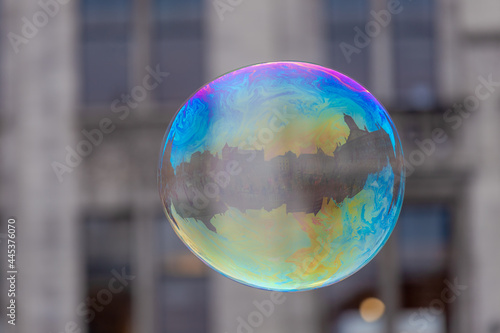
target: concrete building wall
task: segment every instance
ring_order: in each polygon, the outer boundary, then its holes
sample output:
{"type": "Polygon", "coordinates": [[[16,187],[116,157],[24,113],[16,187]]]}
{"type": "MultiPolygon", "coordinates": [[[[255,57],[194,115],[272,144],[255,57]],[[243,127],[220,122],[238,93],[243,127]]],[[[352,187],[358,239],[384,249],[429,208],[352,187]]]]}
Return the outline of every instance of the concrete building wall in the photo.
{"type": "MultiPolygon", "coordinates": [[[[76,113],[78,102],[78,84],[77,3],[72,2],[60,7],[57,15],[50,17],[41,10],[37,0],[24,1],[6,0],[2,4],[1,68],[2,144],[2,221],[13,215],[17,220],[17,291],[16,295],[17,311],[16,327],[8,326],[12,331],[50,333],[63,331],[68,327],[82,327],[76,313],[77,305],[84,300],[82,292],[84,284],[80,239],[78,201],[78,177],[73,175],[63,182],[58,181],[53,169],[53,161],[65,162],[66,146],[76,147],[75,127],[76,113]],[[22,43],[13,43],[10,33],[24,39],[22,43]],[[29,38],[23,36],[23,29],[30,32],[29,38]],[[32,23],[27,27],[26,20],[32,23]]],[[[2,306],[4,310],[6,290],[1,291],[2,306]]],[[[2,250],[2,264],[6,261],[2,250]]],[[[2,322],[6,318],[2,310],[2,322]]]]}
{"type": "Polygon", "coordinates": [[[500,121],[500,2],[492,0],[470,1],[459,1],[460,10],[457,18],[460,23],[459,30],[464,62],[464,88],[467,95],[477,96],[476,87],[480,78],[492,81],[488,97],[481,101],[478,109],[470,118],[470,124],[468,128],[467,144],[474,167],[473,183],[468,194],[468,202],[470,206],[469,229],[471,236],[471,260],[472,264],[469,268],[471,277],[471,317],[472,331],[493,333],[500,331],[500,289],[497,284],[500,279],[500,268],[498,257],[500,250],[500,225],[499,221],[500,211],[500,150],[498,146],[500,135],[498,128],[500,121]]]}
{"type": "Polygon", "coordinates": [[[211,79],[236,68],[255,63],[282,60],[300,60],[323,64],[326,56],[323,46],[324,29],[322,23],[322,1],[314,0],[306,2],[296,0],[288,1],[284,0],[272,1],[249,1],[245,0],[228,2],[220,1],[205,0],[206,62],[206,73],[207,79],[211,79]],[[225,6],[219,7],[222,2],[225,6]]]}
{"type": "MultiPolygon", "coordinates": [[[[156,269],[155,248],[153,243],[155,211],[158,207],[154,170],[148,167],[156,164],[157,152],[150,142],[160,142],[162,133],[157,120],[173,113],[178,105],[160,106],[155,111],[148,101],[117,129],[116,133],[77,169],[60,184],[50,164],[66,159],[66,146],[76,147],[79,130],[90,124],[97,125],[91,115],[78,115],[79,98],[78,53],[78,3],[70,2],[26,44],[19,45],[21,52],[15,53],[6,32],[20,33],[22,16],[31,17],[39,10],[38,0],[2,0],[1,75],[1,182],[2,222],[13,214],[19,222],[19,313],[18,332],[61,333],[69,322],[81,323],[75,313],[77,305],[84,300],[84,259],[79,237],[81,217],[80,201],[86,210],[120,211],[124,207],[131,208],[134,233],[132,267],[140,273],[133,290],[134,331],[155,330],[160,313],[155,311],[156,269]],[[82,174],[86,182],[79,181],[82,174]]],[[[419,170],[420,174],[410,180],[413,189],[407,193],[415,200],[444,199],[456,200],[452,276],[470,287],[452,306],[451,333],[498,333],[500,325],[500,268],[498,257],[500,250],[500,204],[500,131],[500,88],[494,85],[492,93],[463,123],[460,128],[451,132],[455,137],[438,149],[452,151],[450,155],[435,153],[419,170]],[[464,174],[471,175],[467,182],[461,182],[464,174]]],[[[323,0],[242,0],[222,1],[204,0],[205,76],[206,81],[233,69],[253,63],[277,60],[299,60],[328,64],[323,0]]],[[[440,105],[448,107],[473,94],[481,76],[500,83],[500,20],[499,3],[495,0],[436,0],[436,80],[440,105]]],[[[231,332],[248,325],[257,332],[321,332],[320,322],[324,310],[320,291],[280,295],[247,287],[210,272],[210,327],[212,332],[231,332]],[[273,303],[271,316],[264,315],[258,306],[273,303]]],[[[372,92],[389,107],[394,103],[396,86],[394,80],[393,27],[388,26],[364,52],[370,52],[370,83],[372,92]]],[[[133,26],[133,45],[130,67],[130,86],[142,80],[143,68],[151,62],[148,17],[151,1],[137,0],[133,26]]],[[[401,277],[385,268],[394,267],[395,244],[390,243],[380,255],[379,291],[390,303],[389,308],[397,311],[399,294],[390,286],[401,277]]],[[[387,0],[370,0],[373,10],[384,9],[387,0]]],[[[2,308],[5,304],[5,284],[1,284],[2,308]]],[[[418,119],[428,121],[427,115],[423,114],[418,119]]],[[[4,271],[5,263],[2,258],[0,268],[4,271]]],[[[419,123],[408,127],[411,132],[419,123]]],[[[2,315],[0,325],[6,323],[2,315]]]]}

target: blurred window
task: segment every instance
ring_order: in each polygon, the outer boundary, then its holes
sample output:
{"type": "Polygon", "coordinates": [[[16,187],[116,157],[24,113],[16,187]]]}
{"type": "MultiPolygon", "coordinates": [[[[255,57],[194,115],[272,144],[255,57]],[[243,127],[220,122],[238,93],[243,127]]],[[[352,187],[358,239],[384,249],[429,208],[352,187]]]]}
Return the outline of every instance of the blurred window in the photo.
{"type": "MultiPolygon", "coordinates": [[[[397,228],[399,254],[402,282],[402,290],[401,294],[402,308],[409,310],[432,307],[432,303],[441,299],[443,290],[447,288],[445,281],[448,277],[450,270],[449,264],[451,255],[451,217],[449,207],[443,204],[413,204],[407,203],[402,209],[397,228]]],[[[444,303],[444,310],[439,320],[447,323],[449,319],[449,310],[448,305],[444,303]]],[[[435,332],[446,332],[441,329],[435,332]]]]}
{"type": "MultiPolygon", "coordinates": [[[[132,24],[132,12],[133,4],[132,0],[83,0],[81,4],[82,18],[82,27],[83,99],[85,105],[108,105],[117,98],[128,91],[128,75],[130,63],[130,43],[132,24]]],[[[167,0],[152,0],[152,58],[150,62],[154,65],[159,64],[162,71],[167,71],[171,74],[170,78],[161,84],[153,93],[153,99],[162,102],[171,101],[178,102],[187,98],[198,88],[203,84],[203,68],[202,53],[203,49],[202,16],[202,0],[192,0],[175,1],[167,0]]]]}
{"type": "Polygon", "coordinates": [[[434,8],[433,0],[406,1],[400,14],[394,15],[394,33],[395,66],[397,94],[397,102],[402,109],[422,110],[432,109],[435,105],[435,53],[434,46],[435,42],[434,21],[434,8]]]}
{"type": "Polygon", "coordinates": [[[353,53],[346,57],[345,53],[341,50],[341,45],[346,48],[346,44],[355,47],[355,38],[358,28],[364,31],[370,10],[369,6],[370,2],[365,0],[327,0],[326,20],[328,25],[328,43],[327,43],[329,59],[328,58],[329,65],[336,70],[351,77],[361,84],[367,86],[369,82],[369,47],[361,49],[359,53],[353,53]]]}
{"type": "Polygon", "coordinates": [[[160,101],[182,101],[186,99],[203,84],[203,69],[202,52],[203,42],[202,0],[184,0],[180,1],[164,0],[153,0],[154,35],[152,60],[154,64],[160,64],[160,67],[172,74],[159,88],[154,91],[155,98],[160,101]]]}
{"type": "Polygon", "coordinates": [[[128,57],[131,22],[131,0],[82,0],[81,4],[82,18],[82,30],[83,38],[82,42],[83,84],[83,100],[86,105],[107,105],[127,91],[128,83],[128,57]]]}
{"type": "MultiPolygon", "coordinates": [[[[394,60],[396,99],[399,108],[409,110],[426,110],[434,108],[436,103],[435,88],[435,58],[434,5],[433,0],[420,0],[401,2],[402,9],[400,13],[392,15],[390,24],[393,32],[394,48],[394,60]]],[[[366,24],[370,21],[375,19],[370,13],[370,1],[362,0],[345,1],[341,0],[325,0],[327,5],[326,16],[327,27],[329,66],[351,77],[365,86],[370,86],[370,38],[366,36],[366,24]]]]}
{"type": "Polygon", "coordinates": [[[189,333],[204,333],[208,331],[208,287],[207,266],[193,254],[187,248],[177,236],[169,223],[160,215],[158,219],[158,238],[157,243],[159,247],[160,259],[160,277],[159,286],[160,294],[158,298],[159,305],[158,310],[158,318],[160,318],[160,332],[189,333]]]}
{"type": "Polygon", "coordinates": [[[439,274],[447,265],[450,236],[449,214],[446,206],[436,205],[407,205],[402,209],[397,228],[399,244],[399,254],[401,262],[401,267],[405,276],[417,279],[425,275],[439,274]]]}
{"type": "Polygon", "coordinates": [[[86,248],[89,274],[91,281],[94,276],[96,280],[107,277],[112,269],[120,269],[123,267],[130,268],[130,262],[132,247],[131,224],[129,214],[113,216],[92,216],[87,218],[85,226],[86,230],[86,248]]]}
{"type": "Polygon", "coordinates": [[[192,278],[182,277],[164,277],[159,287],[160,294],[158,298],[160,303],[160,328],[159,332],[172,333],[204,333],[208,332],[209,321],[208,318],[208,286],[207,279],[196,277],[192,278]]]}
{"type": "Polygon", "coordinates": [[[130,213],[108,216],[104,215],[90,216],[85,220],[85,242],[87,263],[88,285],[87,298],[94,299],[100,311],[88,311],[96,316],[90,321],[88,329],[89,333],[106,333],[110,332],[125,333],[130,331],[131,321],[131,298],[132,284],[118,286],[114,288],[123,288],[118,292],[110,292],[109,281],[124,273],[131,274],[131,267],[132,239],[130,213]],[[107,298],[110,294],[112,298],[107,298]]]}

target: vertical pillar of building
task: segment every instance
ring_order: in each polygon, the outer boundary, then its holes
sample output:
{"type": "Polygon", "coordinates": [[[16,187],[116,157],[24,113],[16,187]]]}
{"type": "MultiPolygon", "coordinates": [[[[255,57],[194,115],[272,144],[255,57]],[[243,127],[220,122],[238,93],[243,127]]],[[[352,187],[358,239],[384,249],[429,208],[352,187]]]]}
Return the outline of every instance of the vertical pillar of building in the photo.
{"type": "MultiPolygon", "coordinates": [[[[134,179],[133,208],[132,221],[134,238],[133,247],[132,270],[135,277],[132,295],[133,300],[132,304],[133,332],[139,333],[144,332],[156,332],[156,297],[158,285],[156,270],[155,241],[155,214],[157,210],[156,191],[150,189],[155,189],[155,172],[150,173],[151,176],[146,179],[142,179],[141,174],[149,174],[140,172],[134,179]],[[153,198],[151,192],[155,195],[153,198]]],[[[143,79],[146,74],[146,67],[150,66],[153,43],[152,17],[153,13],[152,0],[133,0],[133,8],[129,70],[129,88],[143,85],[143,79]]],[[[144,135],[134,141],[135,163],[141,163],[145,160],[149,160],[149,156],[155,155],[150,144],[150,138],[144,135]]],[[[136,110],[137,114],[137,120],[148,114],[152,94],[148,93],[145,100],[141,102],[141,108],[136,110]]]]}
{"type": "MultiPolygon", "coordinates": [[[[142,80],[145,75],[145,67],[150,65],[152,51],[153,21],[152,12],[153,14],[152,4],[152,0],[133,0],[132,28],[131,33],[129,72],[129,84],[131,87],[142,84],[142,80]]],[[[146,105],[151,96],[148,94],[146,101],[141,102],[146,105]]]]}
{"type": "MultiPolygon", "coordinates": [[[[371,12],[379,13],[381,17],[388,17],[387,24],[382,24],[374,19],[375,16],[370,15],[374,25],[378,25],[380,30],[372,39],[370,49],[370,85],[369,90],[390,110],[390,106],[394,105],[395,99],[395,90],[393,34],[393,29],[394,19],[393,15],[389,10],[389,0],[371,0],[371,12]]],[[[396,234],[393,234],[379,254],[377,258],[377,262],[379,267],[379,281],[378,286],[379,296],[386,306],[386,311],[384,317],[384,332],[393,333],[396,329],[395,325],[400,306],[400,272],[397,251],[397,243],[396,234]]]]}
{"type": "Polygon", "coordinates": [[[132,263],[132,273],[135,277],[133,288],[132,316],[133,324],[133,332],[137,333],[148,332],[157,332],[157,308],[156,296],[158,293],[157,264],[157,260],[155,243],[156,237],[155,213],[158,212],[157,201],[153,199],[150,193],[142,188],[144,184],[140,182],[134,182],[141,187],[136,188],[133,198],[134,198],[132,219],[133,227],[133,234],[135,239],[132,263]]]}
{"type": "Polygon", "coordinates": [[[401,296],[401,280],[398,254],[397,234],[393,233],[388,241],[378,255],[377,259],[379,275],[378,273],[378,295],[385,305],[384,324],[384,332],[391,333],[397,332],[397,328],[396,326],[400,310],[401,296]]]}
{"type": "MultiPolygon", "coordinates": [[[[223,1],[205,0],[206,48],[207,52],[206,75],[207,81],[234,69],[254,63],[281,60],[302,60],[321,64],[324,63],[323,36],[321,1],[283,0],[276,1],[258,0],[223,1]]],[[[236,332],[238,327],[244,321],[248,323],[249,316],[258,317],[256,303],[271,299],[271,293],[244,286],[229,280],[216,273],[212,273],[210,289],[212,294],[210,300],[211,332],[236,332]]],[[[265,317],[263,322],[255,331],[276,333],[296,331],[313,333],[318,331],[318,301],[315,292],[284,294],[283,303],[276,305],[271,316],[265,317]]]]}
{"type": "Polygon", "coordinates": [[[498,257],[500,250],[500,225],[499,221],[500,211],[500,150],[498,146],[500,135],[498,128],[500,121],[500,62],[500,22],[498,18],[500,3],[494,0],[479,0],[472,2],[464,0],[458,2],[457,21],[460,25],[462,55],[465,64],[459,71],[465,73],[465,79],[460,81],[466,88],[466,98],[470,107],[470,101],[476,99],[479,103],[469,117],[463,117],[463,122],[470,133],[467,137],[467,144],[473,152],[471,162],[475,166],[467,199],[469,205],[468,232],[471,247],[470,256],[470,283],[464,292],[470,300],[470,318],[472,323],[469,331],[493,333],[500,331],[500,289],[497,284],[500,279],[500,268],[498,257]]]}
{"type": "Polygon", "coordinates": [[[370,85],[369,89],[387,108],[395,103],[395,81],[394,70],[395,66],[393,42],[393,32],[394,18],[389,9],[389,0],[371,0],[371,12],[376,12],[382,17],[388,17],[385,23],[379,23],[379,21],[375,20],[375,16],[371,15],[369,17],[374,26],[380,27],[379,32],[375,34],[371,41],[370,52],[370,85]]]}
{"type": "Polygon", "coordinates": [[[458,6],[456,1],[452,0],[437,0],[435,6],[436,37],[438,46],[436,49],[437,62],[436,71],[438,94],[439,101],[441,105],[453,105],[459,97],[458,95],[461,90],[460,81],[460,66],[463,60],[459,47],[460,25],[457,21],[458,6]]]}
{"type": "Polygon", "coordinates": [[[453,226],[451,250],[451,271],[448,280],[453,283],[457,280],[460,285],[465,285],[468,289],[463,291],[449,304],[450,314],[450,323],[449,332],[460,333],[467,333],[475,331],[471,329],[472,308],[472,302],[473,296],[470,289],[471,283],[472,268],[471,261],[471,234],[470,229],[471,225],[470,220],[470,195],[467,191],[469,185],[467,181],[464,190],[461,189],[456,204],[456,210],[453,214],[452,220],[454,224],[453,226]]]}
{"type": "Polygon", "coordinates": [[[2,153],[2,219],[12,216],[16,217],[17,275],[16,303],[17,307],[17,320],[15,328],[20,332],[55,333],[82,328],[83,318],[77,315],[78,304],[84,301],[81,241],[78,210],[77,181],[81,162],[77,157],[67,158],[68,148],[83,152],[87,147],[78,146],[75,135],[75,121],[78,102],[78,63],[77,2],[56,1],[51,5],[41,7],[38,0],[4,0],[1,9],[1,67],[2,153]]]}
{"type": "MultiPolygon", "coordinates": [[[[477,111],[476,146],[479,151],[476,172],[470,196],[471,213],[469,217],[470,224],[469,229],[472,237],[472,261],[471,272],[472,280],[467,292],[472,294],[472,302],[471,307],[473,324],[472,331],[493,333],[498,332],[500,325],[500,289],[497,284],[500,279],[500,268],[498,256],[500,252],[500,225],[499,221],[500,211],[499,199],[500,195],[500,150],[497,145],[500,140],[500,133],[497,128],[500,123],[500,95],[498,91],[494,96],[482,102],[480,110],[477,111]]],[[[499,74],[497,71],[493,76],[496,82],[500,81],[499,74]]]]}

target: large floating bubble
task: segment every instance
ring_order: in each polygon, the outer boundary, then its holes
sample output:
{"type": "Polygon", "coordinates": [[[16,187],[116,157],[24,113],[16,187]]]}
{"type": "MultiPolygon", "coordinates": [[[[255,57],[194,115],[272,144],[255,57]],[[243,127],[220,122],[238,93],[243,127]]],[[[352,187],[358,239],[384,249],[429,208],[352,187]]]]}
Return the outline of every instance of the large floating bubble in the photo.
{"type": "Polygon", "coordinates": [[[351,79],[333,70],[309,63],[291,62],[277,62],[248,66],[220,77],[201,88],[180,108],[167,131],[162,147],[159,168],[159,190],[166,215],[176,233],[195,254],[215,270],[239,282],[259,288],[284,291],[304,290],[325,286],[339,281],[356,272],[373,258],[389,237],[396,223],[403,200],[404,184],[403,156],[399,137],[387,112],[367,90],[351,79]]]}

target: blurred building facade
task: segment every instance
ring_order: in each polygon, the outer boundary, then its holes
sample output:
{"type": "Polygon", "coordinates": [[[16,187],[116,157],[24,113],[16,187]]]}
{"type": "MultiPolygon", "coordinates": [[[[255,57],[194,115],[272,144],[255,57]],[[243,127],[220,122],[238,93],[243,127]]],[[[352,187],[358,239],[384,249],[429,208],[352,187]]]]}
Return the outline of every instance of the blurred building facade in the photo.
{"type": "MultiPolygon", "coordinates": [[[[18,332],[118,332],[173,332],[177,333],[256,332],[407,332],[500,333],[500,265],[497,257],[500,253],[500,148],[500,83],[500,6],[496,0],[309,0],[182,0],[94,0],[68,1],[2,0],[0,23],[2,176],[2,233],[8,216],[15,215],[19,222],[19,305],[18,332]],[[270,304],[274,294],[242,286],[210,271],[184,247],[164,218],[156,187],[156,168],[162,136],[178,107],[203,83],[236,68],[253,63],[278,60],[302,60],[332,67],[365,85],[390,111],[403,141],[408,173],[404,208],[393,236],[375,260],[344,282],[316,291],[283,295],[268,316],[259,309],[259,304],[270,304]],[[382,318],[372,323],[363,320],[360,304],[371,296],[380,299],[386,308],[382,318]]],[[[2,305],[5,309],[7,284],[0,281],[2,305]]],[[[2,315],[0,331],[10,329],[2,315]]],[[[2,258],[0,265],[4,272],[6,265],[2,258]]]]}

